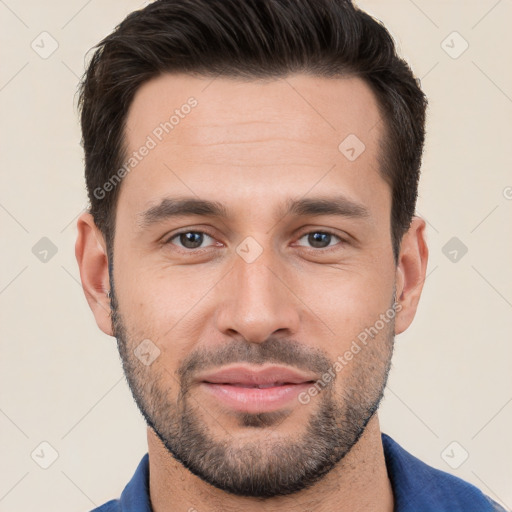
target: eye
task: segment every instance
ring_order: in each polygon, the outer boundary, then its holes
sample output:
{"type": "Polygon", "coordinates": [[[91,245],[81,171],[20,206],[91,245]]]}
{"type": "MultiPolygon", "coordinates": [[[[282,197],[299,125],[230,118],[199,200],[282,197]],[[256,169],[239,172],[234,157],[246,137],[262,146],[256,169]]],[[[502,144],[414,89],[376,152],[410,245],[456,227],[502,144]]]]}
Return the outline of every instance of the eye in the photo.
{"type": "MultiPolygon", "coordinates": [[[[203,249],[214,245],[215,239],[203,231],[194,231],[190,230],[177,233],[170,237],[165,243],[174,245],[189,252],[199,249],[203,249]],[[208,244],[208,239],[211,242],[208,244]]],[[[298,241],[298,245],[306,247],[308,246],[299,242],[305,239],[310,246],[309,248],[318,249],[327,249],[345,241],[330,231],[317,231],[312,231],[301,236],[298,241]]]]}
{"type": "Polygon", "coordinates": [[[311,244],[312,248],[321,249],[332,247],[331,242],[335,241],[340,242],[345,242],[341,238],[334,234],[329,232],[323,231],[314,231],[307,233],[300,238],[299,237],[299,241],[305,239],[307,240],[307,243],[311,244]]]}
{"type": "Polygon", "coordinates": [[[174,235],[165,242],[170,243],[184,249],[198,249],[203,248],[208,246],[203,246],[203,242],[207,241],[207,239],[214,240],[211,236],[203,232],[199,231],[184,231],[174,235]],[[176,242],[172,241],[176,240],[176,242]]]}

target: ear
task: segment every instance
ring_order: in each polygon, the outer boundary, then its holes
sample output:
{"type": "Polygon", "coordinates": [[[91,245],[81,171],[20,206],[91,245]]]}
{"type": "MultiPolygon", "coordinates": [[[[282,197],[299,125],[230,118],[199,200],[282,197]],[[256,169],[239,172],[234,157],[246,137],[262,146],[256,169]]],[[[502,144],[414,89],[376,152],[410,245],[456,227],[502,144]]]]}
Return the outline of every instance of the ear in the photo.
{"type": "Polygon", "coordinates": [[[111,336],[113,335],[111,319],[110,301],[107,293],[110,288],[106,244],[103,235],[97,227],[91,213],[82,213],[77,222],[78,234],[75,246],[75,255],[78,263],[82,285],[87,301],[95,317],[97,324],[102,331],[111,336]]]}
{"type": "Polygon", "coordinates": [[[419,217],[413,217],[410,227],[403,237],[398,262],[396,273],[397,314],[395,324],[395,334],[399,334],[405,331],[412,322],[416,312],[425,279],[428,257],[428,250],[425,238],[425,221],[419,217]]]}

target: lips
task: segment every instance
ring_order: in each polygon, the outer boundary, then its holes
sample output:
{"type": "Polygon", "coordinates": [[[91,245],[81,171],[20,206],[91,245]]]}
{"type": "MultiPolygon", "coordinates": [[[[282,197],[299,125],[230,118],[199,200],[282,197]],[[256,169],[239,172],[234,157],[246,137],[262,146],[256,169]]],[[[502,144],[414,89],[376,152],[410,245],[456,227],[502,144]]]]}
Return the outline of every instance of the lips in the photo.
{"type": "Polygon", "coordinates": [[[290,368],[279,366],[273,366],[262,369],[256,369],[252,367],[237,366],[223,369],[219,371],[201,376],[198,380],[213,384],[219,384],[234,385],[239,387],[258,388],[265,388],[279,386],[289,384],[299,384],[316,381],[315,375],[309,374],[304,374],[290,368]]]}
{"type": "Polygon", "coordinates": [[[247,366],[233,366],[216,372],[203,375],[199,377],[200,388],[211,397],[217,399],[223,406],[235,411],[254,413],[268,412],[278,410],[290,404],[295,399],[297,404],[297,396],[308,388],[316,379],[314,375],[302,373],[290,368],[279,366],[272,366],[261,369],[247,366]]]}

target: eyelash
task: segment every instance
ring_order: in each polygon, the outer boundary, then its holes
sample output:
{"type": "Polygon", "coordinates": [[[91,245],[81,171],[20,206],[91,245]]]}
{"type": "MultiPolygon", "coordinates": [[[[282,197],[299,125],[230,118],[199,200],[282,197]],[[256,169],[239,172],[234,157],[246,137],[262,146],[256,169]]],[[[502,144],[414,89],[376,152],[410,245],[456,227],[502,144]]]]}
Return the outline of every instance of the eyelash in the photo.
{"type": "MultiPolygon", "coordinates": [[[[300,246],[304,249],[318,253],[326,253],[339,248],[338,246],[346,245],[348,242],[333,232],[328,230],[313,230],[302,233],[297,240],[300,240],[310,234],[316,233],[327,234],[340,240],[337,244],[323,248],[319,248],[300,246]]],[[[207,235],[214,240],[214,236],[207,231],[187,229],[176,233],[164,241],[164,245],[172,244],[172,241],[183,234],[191,233],[207,235]]],[[[212,246],[194,249],[189,249],[176,246],[180,252],[191,254],[200,254],[208,250],[212,246]]]]}

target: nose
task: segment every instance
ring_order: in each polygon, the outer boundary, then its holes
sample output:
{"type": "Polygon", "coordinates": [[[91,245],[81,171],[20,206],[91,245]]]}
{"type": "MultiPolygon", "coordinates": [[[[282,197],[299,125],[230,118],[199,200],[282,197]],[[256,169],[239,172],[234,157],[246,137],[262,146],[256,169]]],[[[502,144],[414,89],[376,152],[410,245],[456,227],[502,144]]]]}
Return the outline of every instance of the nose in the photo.
{"type": "Polygon", "coordinates": [[[240,335],[249,343],[263,343],[269,336],[279,334],[289,336],[295,334],[298,330],[300,319],[300,302],[294,293],[282,268],[276,262],[270,254],[271,250],[267,249],[254,261],[249,263],[240,257],[235,257],[234,267],[222,282],[221,295],[216,313],[217,328],[224,334],[230,336],[240,335]]]}

